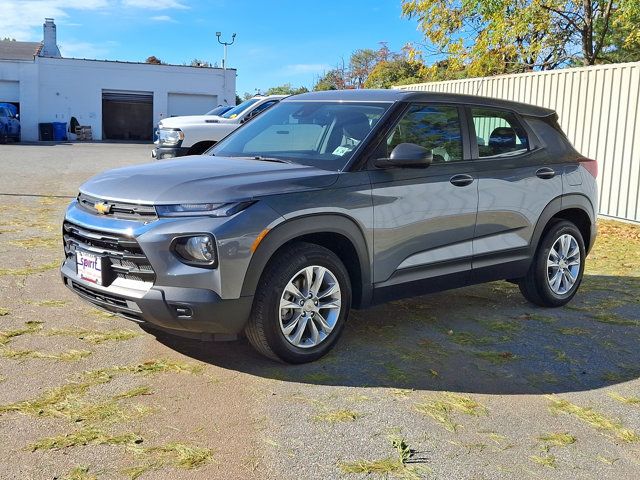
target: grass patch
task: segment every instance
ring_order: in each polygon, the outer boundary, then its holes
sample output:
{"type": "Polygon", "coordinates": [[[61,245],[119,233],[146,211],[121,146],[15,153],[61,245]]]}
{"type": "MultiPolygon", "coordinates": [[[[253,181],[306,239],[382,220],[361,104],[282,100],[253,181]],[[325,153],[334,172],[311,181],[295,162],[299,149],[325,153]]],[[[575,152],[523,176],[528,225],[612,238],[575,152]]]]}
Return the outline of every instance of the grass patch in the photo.
{"type": "Polygon", "coordinates": [[[9,242],[10,244],[26,249],[57,248],[62,246],[61,237],[33,237],[28,239],[14,240],[9,242]]]}
{"type": "Polygon", "coordinates": [[[612,325],[621,326],[640,326],[640,321],[636,320],[627,319],[620,316],[614,313],[598,313],[591,316],[591,318],[601,323],[612,325]]]}
{"type": "Polygon", "coordinates": [[[50,263],[38,266],[33,266],[13,269],[9,268],[4,268],[0,269],[0,276],[28,276],[33,274],[40,273],[55,269],[59,267],[61,262],[57,260],[50,263]]]}
{"type": "Polygon", "coordinates": [[[409,374],[401,368],[394,364],[390,362],[385,363],[384,367],[386,371],[386,377],[391,381],[395,383],[406,383],[409,379],[409,374]]]}
{"type": "Polygon", "coordinates": [[[150,388],[146,386],[139,386],[141,387],[136,387],[116,395],[113,398],[117,400],[121,399],[132,398],[140,396],[149,395],[152,393],[150,388]]]}
{"type": "Polygon", "coordinates": [[[590,331],[586,329],[578,327],[565,327],[561,328],[557,328],[556,331],[561,334],[564,335],[577,335],[575,336],[584,335],[590,335],[590,331]]]}
{"type": "Polygon", "coordinates": [[[24,335],[29,334],[35,333],[41,330],[43,322],[35,321],[29,321],[25,323],[25,327],[20,328],[6,331],[0,331],[0,345],[5,345],[9,343],[13,338],[24,335]]]}
{"type": "Polygon", "coordinates": [[[537,438],[541,441],[548,447],[555,446],[561,447],[566,446],[572,444],[576,442],[576,437],[568,433],[564,432],[554,432],[552,433],[548,433],[537,438]]]}
{"type": "Polygon", "coordinates": [[[50,307],[56,308],[65,306],[69,303],[68,302],[63,300],[43,300],[45,301],[40,301],[35,303],[37,306],[50,307]]]}
{"type": "Polygon", "coordinates": [[[72,329],[53,329],[47,332],[47,335],[52,336],[69,336],[74,337],[92,344],[101,344],[110,341],[126,341],[141,335],[133,330],[121,329],[102,331],[96,330],[72,329]]]}
{"type": "Polygon", "coordinates": [[[76,350],[72,349],[58,353],[48,353],[35,350],[23,349],[13,349],[5,348],[0,351],[0,356],[5,358],[17,360],[34,359],[49,359],[65,361],[77,361],[92,354],[92,351],[82,350],[76,350]]]}
{"type": "Polygon", "coordinates": [[[525,313],[514,318],[518,319],[516,320],[520,320],[531,321],[529,320],[541,322],[547,324],[551,324],[557,322],[556,318],[550,316],[533,313],[525,313]]]}
{"type": "Polygon", "coordinates": [[[140,443],[144,440],[139,435],[130,432],[116,435],[112,435],[97,427],[90,426],[79,429],[71,433],[57,436],[46,437],[29,445],[28,449],[32,451],[45,450],[56,450],[78,446],[85,446],[90,444],[99,445],[127,445],[132,446],[140,443]]]}
{"type": "Polygon", "coordinates": [[[546,346],[545,349],[553,353],[553,355],[554,359],[558,362],[568,363],[572,363],[573,361],[566,353],[566,352],[562,350],[555,347],[550,346],[546,346]]]}
{"type": "Polygon", "coordinates": [[[474,355],[491,363],[496,364],[503,364],[518,358],[511,352],[505,351],[501,352],[495,351],[483,351],[481,352],[475,352],[474,355]]]}
{"type": "Polygon", "coordinates": [[[495,320],[489,321],[485,320],[481,320],[479,323],[489,330],[493,332],[504,333],[515,333],[523,329],[522,323],[500,320],[495,320]]]}
{"type": "Polygon", "coordinates": [[[361,417],[361,414],[355,411],[347,409],[340,409],[331,411],[319,414],[313,417],[314,421],[321,422],[335,423],[346,422],[352,422],[356,420],[361,417]]]}
{"type": "Polygon", "coordinates": [[[618,439],[625,442],[636,442],[640,441],[640,437],[634,430],[624,427],[620,421],[609,418],[602,414],[597,412],[590,408],[580,406],[573,404],[566,400],[551,396],[547,396],[551,401],[550,408],[552,412],[563,413],[571,415],[588,424],[598,430],[606,434],[613,436],[618,439]]]}
{"type": "Polygon", "coordinates": [[[339,468],[343,473],[352,474],[363,474],[368,475],[372,474],[388,476],[391,475],[410,480],[417,480],[421,478],[419,470],[410,464],[416,452],[408,446],[404,439],[400,438],[391,438],[392,446],[395,450],[395,456],[390,456],[384,459],[372,460],[358,460],[354,462],[343,462],[339,463],[339,468]]]}
{"type": "Polygon", "coordinates": [[[529,457],[532,461],[540,465],[551,468],[556,468],[556,457],[553,455],[533,455],[529,457]]]}
{"type": "Polygon", "coordinates": [[[455,332],[452,330],[448,330],[446,333],[451,341],[460,345],[471,346],[478,346],[485,345],[493,343],[492,339],[488,337],[481,337],[475,334],[468,332],[461,331],[459,332],[455,332]]]}
{"type": "Polygon", "coordinates": [[[72,469],[71,471],[61,478],[61,480],[97,480],[96,476],[89,473],[89,467],[85,466],[79,466],[72,469]]]}
{"type": "Polygon", "coordinates": [[[10,310],[6,308],[2,307],[0,307],[0,316],[8,316],[10,314],[10,310]]]}
{"type": "Polygon", "coordinates": [[[555,385],[560,383],[560,379],[554,373],[547,371],[539,373],[531,374],[526,377],[531,384],[535,386],[539,386],[547,384],[555,385]]]}
{"type": "Polygon", "coordinates": [[[213,457],[213,453],[211,449],[199,447],[183,443],[175,442],[164,445],[144,448],[138,446],[132,448],[133,452],[139,455],[153,455],[159,457],[163,461],[168,461],[175,466],[184,469],[192,469],[197,468],[211,461],[213,457]]]}
{"type": "Polygon", "coordinates": [[[323,372],[315,372],[305,375],[303,378],[304,381],[311,383],[317,383],[324,384],[329,383],[335,380],[333,376],[327,373],[323,372]]]}
{"type": "Polygon", "coordinates": [[[443,393],[435,400],[423,402],[415,405],[417,411],[432,418],[442,425],[447,430],[454,433],[460,425],[455,422],[451,416],[455,413],[460,413],[473,416],[487,415],[487,411],[486,407],[471,398],[456,394],[450,393],[443,393]]]}
{"type": "Polygon", "coordinates": [[[621,403],[629,405],[633,405],[640,406],[640,397],[631,396],[631,397],[624,396],[616,392],[609,392],[608,395],[615,400],[621,403]]]}

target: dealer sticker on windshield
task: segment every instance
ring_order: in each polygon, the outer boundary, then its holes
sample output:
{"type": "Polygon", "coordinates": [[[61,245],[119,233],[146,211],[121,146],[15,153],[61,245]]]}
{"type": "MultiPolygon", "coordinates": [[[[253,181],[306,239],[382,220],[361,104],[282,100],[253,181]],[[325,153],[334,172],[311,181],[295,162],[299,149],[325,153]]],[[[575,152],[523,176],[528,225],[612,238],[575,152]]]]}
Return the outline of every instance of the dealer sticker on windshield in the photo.
{"type": "Polygon", "coordinates": [[[81,250],[76,250],[76,257],[77,273],[79,277],[85,280],[98,285],[102,285],[102,261],[101,257],[95,255],[81,250]]]}

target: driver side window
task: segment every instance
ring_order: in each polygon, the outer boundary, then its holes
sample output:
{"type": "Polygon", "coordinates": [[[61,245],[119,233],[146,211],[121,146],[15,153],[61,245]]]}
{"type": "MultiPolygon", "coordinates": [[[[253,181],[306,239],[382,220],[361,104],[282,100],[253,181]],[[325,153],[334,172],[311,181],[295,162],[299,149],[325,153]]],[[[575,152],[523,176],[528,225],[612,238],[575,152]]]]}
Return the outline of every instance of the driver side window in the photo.
{"type": "Polygon", "coordinates": [[[433,163],[441,163],[459,161],[463,159],[462,135],[458,108],[453,106],[415,104],[407,111],[387,139],[386,156],[389,157],[393,149],[401,143],[413,143],[431,150],[433,154],[433,163]]]}

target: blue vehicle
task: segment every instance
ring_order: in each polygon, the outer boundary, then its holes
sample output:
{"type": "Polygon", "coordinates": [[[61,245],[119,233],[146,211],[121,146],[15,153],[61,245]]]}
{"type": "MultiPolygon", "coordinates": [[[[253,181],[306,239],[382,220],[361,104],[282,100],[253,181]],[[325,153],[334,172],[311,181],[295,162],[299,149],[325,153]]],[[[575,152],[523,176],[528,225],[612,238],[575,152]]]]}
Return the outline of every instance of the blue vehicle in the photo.
{"type": "Polygon", "coordinates": [[[5,106],[0,106],[0,143],[6,143],[8,139],[12,139],[17,142],[19,142],[21,129],[17,113],[15,114],[5,106]]]}

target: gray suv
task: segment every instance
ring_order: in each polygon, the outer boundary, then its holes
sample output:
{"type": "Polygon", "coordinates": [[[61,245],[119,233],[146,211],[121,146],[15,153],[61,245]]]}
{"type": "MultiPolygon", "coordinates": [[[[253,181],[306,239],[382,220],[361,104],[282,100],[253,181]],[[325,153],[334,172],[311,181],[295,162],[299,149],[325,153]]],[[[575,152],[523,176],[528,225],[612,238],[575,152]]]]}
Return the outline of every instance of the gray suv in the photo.
{"type": "Polygon", "coordinates": [[[308,93],[288,98],[225,138],[204,155],[111,170],[88,180],[67,210],[63,228],[66,259],[61,270],[65,285],[89,302],[130,319],[179,333],[184,331],[227,336],[244,332],[253,346],[267,357],[296,364],[323,356],[337,342],[351,307],[362,308],[394,299],[500,279],[516,282],[529,302],[552,308],[569,303],[581,283],[586,257],[595,240],[597,162],[582,157],[564,136],[551,109],[481,97],[421,92],[361,90],[308,93]]]}

